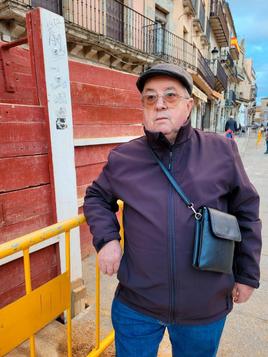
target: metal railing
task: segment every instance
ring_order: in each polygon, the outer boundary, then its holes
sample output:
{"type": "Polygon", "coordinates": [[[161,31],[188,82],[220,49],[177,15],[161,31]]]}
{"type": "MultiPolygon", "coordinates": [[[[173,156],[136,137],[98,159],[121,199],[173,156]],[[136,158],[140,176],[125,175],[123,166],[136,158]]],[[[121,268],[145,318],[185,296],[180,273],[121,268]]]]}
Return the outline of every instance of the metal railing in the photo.
{"type": "Polygon", "coordinates": [[[229,92],[226,92],[226,105],[229,106],[233,106],[235,104],[236,100],[236,94],[234,90],[229,90],[229,92]]]}
{"type": "MultiPolygon", "coordinates": [[[[30,353],[31,357],[35,357],[35,339],[34,334],[56,318],[63,312],[67,311],[67,345],[68,357],[72,356],[71,304],[71,294],[70,271],[71,258],[70,249],[70,230],[80,225],[85,222],[85,218],[82,214],[73,218],[47,227],[7,242],[0,245],[0,259],[11,255],[22,250],[23,254],[25,285],[26,295],[0,309],[0,356],[4,355],[12,350],[28,339],[30,340],[30,353]],[[30,248],[31,246],[63,233],[65,234],[66,271],[44,284],[33,290],[31,285],[30,248]]],[[[95,348],[87,356],[92,357],[99,356],[114,340],[114,333],[113,329],[101,342],[100,337],[100,273],[97,258],[96,261],[96,328],[95,332],[96,336],[95,348]]],[[[120,234],[123,238],[122,214],[120,216],[120,234]]],[[[120,211],[122,212],[123,203],[119,202],[120,211]]]]}
{"type": "Polygon", "coordinates": [[[150,37],[152,40],[152,50],[151,54],[158,56],[167,61],[182,65],[186,67],[196,68],[196,50],[192,44],[186,41],[178,36],[167,30],[163,28],[160,29],[157,25],[151,26],[151,33],[150,37]]]}
{"type": "Polygon", "coordinates": [[[227,89],[228,79],[228,77],[225,72],[219,60],[217,60],[216,63],[216,74],[215,74],[218,79],[221,83],[225,91],[227,89]]]}
{"type": "Polygon", "coordinates": [[[152,52],[152,41],[153,43],[151,28],[155,23],[155,22],[117,0],[110,0],[105,2],[93,0],[65,0],[63,8],[63,15],[66,21],[82,28],[96,33],[120,42],[126,45],[147,53],[152,52]]]}
{"type": "Polygon", "coordinates": [[[209,64],[207,59],[204,58],[199,50],[196,51],[198,51],[197,58],[197,69],[200,74],[206,81],[210,86],[213,90],[215,87],[215,81],[214,74],[210,68],[209,64]]]}

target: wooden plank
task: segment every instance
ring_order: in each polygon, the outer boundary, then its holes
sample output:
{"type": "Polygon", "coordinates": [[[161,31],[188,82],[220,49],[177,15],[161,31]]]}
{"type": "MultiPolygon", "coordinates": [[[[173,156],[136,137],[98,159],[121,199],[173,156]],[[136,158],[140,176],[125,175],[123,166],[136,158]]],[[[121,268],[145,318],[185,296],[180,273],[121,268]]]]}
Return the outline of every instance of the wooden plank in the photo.
{"type": "MultiPolygon", "coordinates": [[[[0,309],[5,306],[11,303],[25,295],[25,286],[24,282],[18,285],[10,284],[9,280],[8,290],[2,293],[0,292],[0,309]]],[[[56,266],[50,267],[52,268],[47,267],[42,273],[33,279],[32,280],[32,287],[35,288],[45,283],[53,278],[58,275],[58,267],[56,266]]],[[[10,279],[11,273],[9,271],[5,273],[7,273],[10,279]]],[[[14,274],[17,274],[18,269],[16,268],[14,274]]],[[[1,266],[1,270],[2,270],[4,266],[1,266]]],[[[12,264],[10,263],[9,263],[5,265],[12,264]]],[[[17,262],[18,259],[14,261],[17,262]]]]}
{"type": "Polygon", "coordinates": [[[46,134],[46,123],[0,123],[0,157],[6,157],[26,155],[43,154],[48,152],[48,142],[46,134]]]}
{"type": "Polygon", "coordinates": [[[50,179],[49,178],[48,159],[47,155],[40,155],[36,156],[28,156],[24,157],[8,158],[0,159],[0,192],[6,192],[14,190],[21,189],[26,187],[37,186],[49,183],[50,179]]]}
{"type": "MultiPolygon", "coordinates": [[[[9,51],[10,52],[12,61],[11,60],[12,69],[13,73],[24,73],[31,74],[30,57],[29,51],[28,50],[18,46],[19,47],[10,48],[9,51]]],[[[1,69],[2,71],[3,67],[2,61],[0,61],[0,71],[1,69]]]]}
{"type": "Polygon", "coordinates": [[[45,214],[36,216],[25,219],[23,221],[19,222],[9,225],[5,225],[1,227],[0,228],[0,239],[1,237],[0,243],[3,243],[10,240],[14,239],[23,235],[48,226],[54,223],[55,223],[52,218],[52,216],[49,212],[45,214]]]}
{"type": "Polygon", "coordinates": [[[85,184],[77,186],[77,195],[78,199],[82,201],[83,203],[83,199],[85,195],[87,187],[92,183],[93,179],[91,180],[87,180],[89,181],[85,184]]]}
{"type": "MultiPolygon", "coordinates": [[[[82,223],[84,224],[80,225],[80,233],[81,251],[82,259],[86,258],[88,256],[96,253],[95,249],[92,243],[92,236],[91,234],[88,226],[87,223],[82,223]]],[[[81,206],[79,209],[79,214],[81,214],[83,213],[83,209],[81,206]]]]}
{"type": "Polygon", "coordinates": [[[39,106],[27,105],[10,104],[0,103],[0,123],[25,122],[29,123],[36,122],[41,122],[45,123],[44,112],[44,108],[39,106]]]}
{"type": "Polygon", "coordinates": [[[80,235],[81,249],[82,259],[83,259],[88,256],[95,253],[95,250],[92,244],[92,236],[89,229],[88,225],[85,222],[84,224],[80,226],[80,235]]]}
{"type": "Polygon", "coordinates": [[[11,93],[7,92],[4,85],[4,80],[3,71],[0,70],[0,102],[7,103],[38,104],[36,94],[36,88],[31,75],[18,73],[14,74],[15,80],[15,92],[11,93]]]}
{"type": "Polygon", "coordinates": [[[16,143],[7,143],[1,144],[0,142],[0,158],[11,157],[23,156],[28,155],[44,154],[48,152],[48,143],[46,142],[20,142],[16,143]]]}
{"type": "Polygon", "coordinates": [[[76,139],[81,138],[89,138],[106,137],[129,136],[140,136],[144,135],[143,127],[141,126],[129,125],[125,125],[120,125],[76,125],[74,128],[74,136],[76,139]]]}
{"type": "Polygon", "coordinates": [[[137,91],[129,90],[108,87],[102,86],[91,85],[80,83],[76,83],[72,82],[71,87],[72,101],[77,104],[92,105],[98,105],[114,107],[137,108],[141,107],[140,97],[137,91]]]}
{"type": "Polygon", "coordinates": [[[96,105],[79,105],[75,103],[73,105],[73,111],[74,125],[81,124],[89,124],[87,125],[96,124],[135,124],[142,123],[143,119],[143,113],[141,108],[132,108],[112,107],[96,105]]]}
{"type": "Polygon", "coordinates": [[[110,87],[115,88],[113,87],[124,89],[132,90],[136,91],[136,83],[138,76],[131,74],[97,66],[80,63],[76,61],[71,60],[69,61],[70,75],[70,81],[75,82],[91,84],[110,87]]]}
{"type": "Polygon", "coordinates": [[[105,164],[105,162],[101,163],[96,164],[79,167],[78,167],[76,173],[77,171],[77,186],[86,185],[84,184],[89,184],[89,182],[91,182],[96,178],[97,178],[100,173],[102,169],[105,164]]]}
{"type": "Polygon", "coordinates": [[[115,144],[111,144],[109,145],[105,145],[85,147],[77,147],[75,150],[75,159],[76,167],[83,166],[91,164],[96,164],[102,162],[106,162],[109,154],[112,149],[118,145],[115,144]]]}
{"type": "Polygon", "coordinates": [[[2,210],[2,222],[0,219],[0,226],[6,226],[21,222],[30,218],[37,217],[41,215],[52,214],[51,201],[51,187],[49,184],[31,188],[29,188],[17,191],[8,192],[0,195],[0,198],[2,210]]]}

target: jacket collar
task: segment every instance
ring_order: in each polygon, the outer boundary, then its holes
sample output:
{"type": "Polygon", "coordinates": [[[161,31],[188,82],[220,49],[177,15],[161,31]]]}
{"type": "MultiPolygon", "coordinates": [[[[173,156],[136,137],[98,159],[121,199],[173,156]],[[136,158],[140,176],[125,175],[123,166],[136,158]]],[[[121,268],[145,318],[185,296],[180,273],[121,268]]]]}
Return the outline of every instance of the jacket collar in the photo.
{"type": "Polygon", "coordinates": [[[186,125],[180,128],[174,143],[173,145],[169,142],[162,132],[152,132],[145,129],[144,130],[149,146],[156,149],[158,148],[165,147],[171,148],[172,147],[176,147],[181,144],[190,139],[191,136],[193,132],[193,128],[191,126],[191,122],[192,121],[188,120],[186,125]]]}

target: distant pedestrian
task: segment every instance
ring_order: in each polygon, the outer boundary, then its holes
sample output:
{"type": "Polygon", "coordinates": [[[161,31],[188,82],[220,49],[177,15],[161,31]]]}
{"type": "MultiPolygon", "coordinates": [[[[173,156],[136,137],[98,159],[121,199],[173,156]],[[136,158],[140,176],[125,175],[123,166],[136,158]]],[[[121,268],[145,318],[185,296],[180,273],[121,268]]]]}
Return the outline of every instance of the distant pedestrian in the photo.
{"type": "Polygon", "coordinates": [[[232,130],[230,129],[228,129],[225,133],[225,137],[230,139],[234,139],[234,134],[232,130]]]}
{"type": "Polygon", "coordinates": [[[231,115],[230,117],[227,121],[225,125],[225,132],[229,129],[234,133],[238,130],[237,123],[234,119],[233,115],[232,117],[231,115]]]}
{"type": "Polygon", "coordinates": [[[261,128],[260,128],[257,133],[257,137],[256,146],[258,146],[262,140],[262,132],[261,128]]]}

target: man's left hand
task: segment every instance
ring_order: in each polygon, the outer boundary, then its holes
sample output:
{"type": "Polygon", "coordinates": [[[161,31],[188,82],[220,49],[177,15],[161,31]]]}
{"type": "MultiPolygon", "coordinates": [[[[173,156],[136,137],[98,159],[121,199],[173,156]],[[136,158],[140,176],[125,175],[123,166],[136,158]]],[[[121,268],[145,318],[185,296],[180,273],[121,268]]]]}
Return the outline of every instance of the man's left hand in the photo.
{"type": "Polygon", "coordinates": [[[235,283],[234,287],[232,291],[233,302],[236,303],[241,303],[245,302],[249,299],[253,292],[254,288],[250,286],[238,283],[235,283]]]}

